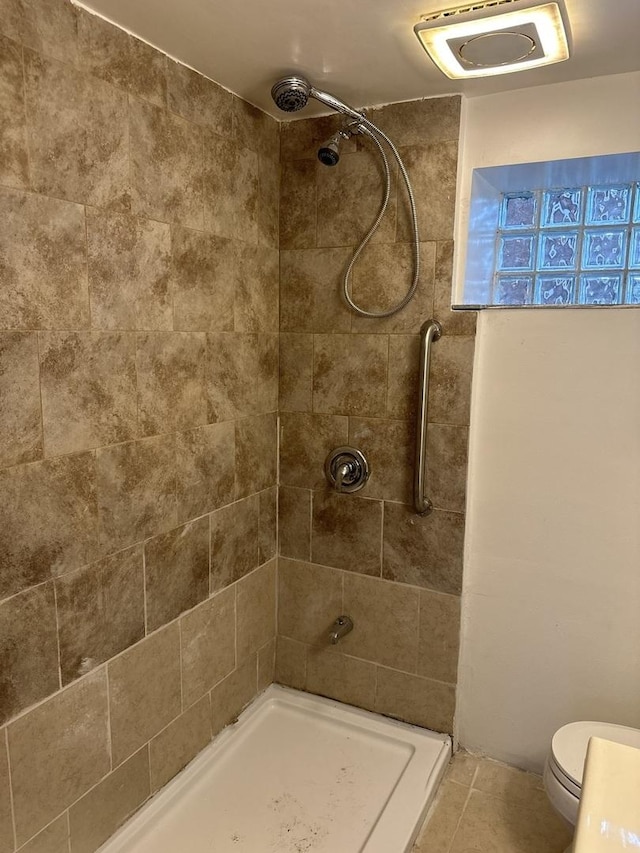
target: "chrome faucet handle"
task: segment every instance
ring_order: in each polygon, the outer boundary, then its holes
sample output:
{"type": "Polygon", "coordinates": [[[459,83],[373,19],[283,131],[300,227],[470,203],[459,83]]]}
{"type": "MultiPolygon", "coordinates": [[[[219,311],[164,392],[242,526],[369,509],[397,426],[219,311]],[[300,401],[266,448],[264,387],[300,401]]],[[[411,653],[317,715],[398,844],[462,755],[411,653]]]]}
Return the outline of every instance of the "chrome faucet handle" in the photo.
{"type": "Polygon", "coordinates": [[[332,626],[332,630],[329,635],[330,644],[335,645],[348,633],[353,630],[353,622],[349,616],[345,615],[338,616],[332,626]]]}
{"type": "Polygon", "coordinates": [[[355,492],[365,485],[369,476],[369,465],[363,453],[356,448],[344,446],[331,451],[325,461],[325,475],[330,485],[337,491],[343,493],[355,492]]]}

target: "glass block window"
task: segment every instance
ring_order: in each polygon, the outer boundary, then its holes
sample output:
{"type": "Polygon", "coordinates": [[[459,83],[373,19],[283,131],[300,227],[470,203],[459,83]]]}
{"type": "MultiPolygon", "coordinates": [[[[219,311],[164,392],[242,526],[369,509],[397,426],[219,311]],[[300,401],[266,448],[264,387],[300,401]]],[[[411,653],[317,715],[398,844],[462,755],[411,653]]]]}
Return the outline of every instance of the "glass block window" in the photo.
{"type": "Polygon", "coordinates": [[[490,305],[640,305],[640,180],[623,184],[574,186],[505,192],[501,194],[490,305]]]}

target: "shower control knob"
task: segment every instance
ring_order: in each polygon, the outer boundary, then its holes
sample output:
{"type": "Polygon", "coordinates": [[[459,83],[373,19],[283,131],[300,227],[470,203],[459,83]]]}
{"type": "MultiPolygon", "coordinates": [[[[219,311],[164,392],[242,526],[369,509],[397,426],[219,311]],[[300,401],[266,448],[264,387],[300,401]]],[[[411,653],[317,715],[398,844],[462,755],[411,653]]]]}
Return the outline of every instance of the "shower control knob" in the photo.
{"type": "Polygon", "coordinates": [[[337,448],[329,453],[325,461],[325,473],[328,483],[337,491],[343,493],[349,493],[357,491],[365,485],[369,477],[369,467],[367,459],[361,451],[355,448],[347,446],[337,448]]]}

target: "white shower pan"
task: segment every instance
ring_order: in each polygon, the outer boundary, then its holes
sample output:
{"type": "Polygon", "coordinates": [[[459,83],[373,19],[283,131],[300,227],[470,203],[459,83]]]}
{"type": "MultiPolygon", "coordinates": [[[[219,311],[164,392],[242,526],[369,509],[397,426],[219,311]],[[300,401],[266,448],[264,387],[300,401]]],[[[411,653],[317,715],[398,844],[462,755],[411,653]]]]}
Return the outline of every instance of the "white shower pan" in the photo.
{"type": "Polygon", "coordinates": [[[450,738],[328,700],[272,685],[226,730],[101,848],[101,853],[293,853],[408,853],[452,754],[450,738]]]}

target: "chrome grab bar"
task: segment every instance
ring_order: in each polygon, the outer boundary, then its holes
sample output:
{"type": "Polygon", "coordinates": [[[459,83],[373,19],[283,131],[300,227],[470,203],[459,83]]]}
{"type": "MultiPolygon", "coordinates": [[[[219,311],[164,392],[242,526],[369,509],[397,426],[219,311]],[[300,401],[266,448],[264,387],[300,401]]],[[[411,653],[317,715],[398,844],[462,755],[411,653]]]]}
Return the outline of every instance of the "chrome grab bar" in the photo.
{"type": "Polygon", "coordinates": [[[425,494],[426,470],[426,451],[428,408],[428,401],[431,343],[439,339],[442,333],[442,326],[435,320],[429,319],[422,326],[420,332],[419,398],[418,405],[414,478],[414,509],[417,514],[424,516],[430,513],[433,507],[431,501],[425,494]]]}

